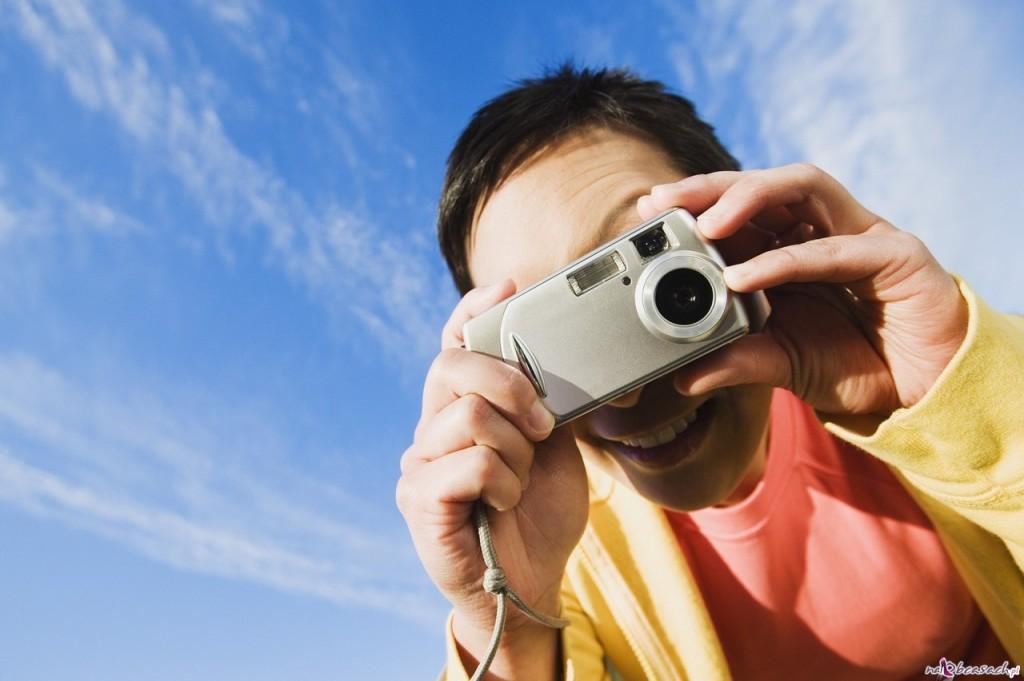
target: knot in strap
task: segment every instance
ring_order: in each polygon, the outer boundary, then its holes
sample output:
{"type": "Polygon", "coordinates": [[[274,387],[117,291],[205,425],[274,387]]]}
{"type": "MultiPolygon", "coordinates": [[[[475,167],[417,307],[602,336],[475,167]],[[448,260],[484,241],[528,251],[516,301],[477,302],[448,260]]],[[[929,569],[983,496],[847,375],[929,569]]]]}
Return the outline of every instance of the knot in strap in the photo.
{"type": "Polygon", "coordinates": [[[504,592],[508,586],[505,573],[503,569],[499,567],[494,567],[485,569],[483,580],[483,587],[486,592],[493,594],[498,594],[504,592]]]}

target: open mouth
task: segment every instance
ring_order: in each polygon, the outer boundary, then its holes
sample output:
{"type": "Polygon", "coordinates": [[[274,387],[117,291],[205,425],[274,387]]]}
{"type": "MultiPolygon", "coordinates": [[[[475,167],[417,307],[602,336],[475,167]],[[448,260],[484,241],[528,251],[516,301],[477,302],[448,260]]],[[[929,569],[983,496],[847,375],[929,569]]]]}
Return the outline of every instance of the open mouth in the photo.
{"type": "Polygon", "coordinates": [[[708,399],[688,414],[679,417],[665,426],[621,440],[604,439],[609,447],[627,459],[644,468],[660,470],[672,467],[686,459],[699,448],[704,439],[716,407],[716,400],[708,399]]]}

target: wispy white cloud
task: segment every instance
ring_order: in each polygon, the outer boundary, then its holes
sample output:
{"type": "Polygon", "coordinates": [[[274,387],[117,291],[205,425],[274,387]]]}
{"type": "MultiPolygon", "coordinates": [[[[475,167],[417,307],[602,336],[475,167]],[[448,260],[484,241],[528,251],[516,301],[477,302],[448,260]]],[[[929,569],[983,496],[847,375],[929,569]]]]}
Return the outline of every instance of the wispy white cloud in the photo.
{"type": "Polygon", "coordinates": [[[383,109],[377,89],[366,78],[361,77],[334,52],[326,51],[324,55],[331,83],[342,99],[343,109],[351,122],[363,135],[373,135],[375,119],[382,115],[383,109]]]}
{"type": "Polygon", "coordinates": [[[227,578],[248,580],[290,592],[316,597],[344,606],[359,606],[382,610],[432,629],[443,614],[424,595],[387,586],[360,584],[339,572],[339,566],[240,535],[197,524],[178,514],[100,495],[86,487],[73,485],[58,476],[27,464],[12,456],[0,445],[0,499],[35,514],[62,519],[70,525],[84,527],[127,546],[150,558],[178,568],[227,578]]]}
{"type": "Polygon", "coordinates": [[[255,22],[255,15],[261,14],[261,4],[256,0],[216,0],[204,2],[196,2],[197,6],[205,9],[220,22],[232,26],[249,27],[255,22]]]}
{"type": "Polygon", "coordinates": [[[1024,283],[1024,274],[1006,254],[1024,245],[1012,217],[1024,212],[1024,173],[1013,150],[1024,148],[1024,130],[1017,119],[1024,106],[1024,82],[1017,76],[1023,56],[1019,48],[1019,31],[1024,25],[1024,11],[1015,5],[914,2],[890,3],[813,2],[786,3],[708,2],[691,11],[664,4],[677,23],[678,38],[668,50],[684,89],[709,98],[709,114],[716,119],[738,100],[754,109],[756,140],[740,151],[750,160],[768,165],[806,159],[823,167],[845,183],[861,201],[896,224],[921,236],[947,267],[967,276],[996,305],[1012,307],[1024,283]]]}
{"type": "Polygon", "coordinates": [[[37,164],[20,179],[16,187],[0,172],[0,245],[4,240],[25,239],[38,239],[45,236],[84,234],[108,236],[137,235],[146,232],[146,227],[141,221],[114,207],[108,200],[88,193],[52,169],[37,164]]]}
{"type": "MultiPolygon", "coordinates": [[[[164,563],[192,571],[247,580],[349,606],[376,608],[434,626],[441,615],[400,525],[381,516],[381,500],[362,500],[347,490],[300,473],[290,456],[296,446],[267,423],[273,420],[193,389],[183,396],[179,387],[158,376],[128,376],[122,366],[104,381],[71,377],[30,355],[0,354],[0,501],[91,530],[164,563]]],[[[31,2],[0,0],[0,30],[11,26],[64,81],[75,102],[113,122],[139,158],[178,180],[212,229],[199,238],[216,243],[230,258],[233,240],[259,236],[268,246],[273,263],[321,300],[334,329],[375,345],[373,352],[418,361],[434,350],[438,320],[449,305],[450,288],[431,268],[425,244],[381,232],[363,216],[364,207],[310,198],[233,142],[203,84],[212,76],[201,67],[181,68],[170,42],[157,27],[119,2],[31,2]]],[[[0,175],[0,243],[66,233],[151,236],[155,230],[51,168],[37,166],[14,187],[0,175]]],[[[366,134],[380,101],[355,69],[338,60],[330,87],[349,103],[353,134],[366,134]]],[[[242,36],[276,20],[257,1],[209,5],[217,24],[242,36]]]]}
{"type": "Polygon", "coordinates": [[[197,9],[206,13],[222,28],[233,46],[250,57],[260,62],[266,62],[284,43],[289,37],[290,29],[289,22],[284,16],[268,10],[260,0],[194,0],[193,4],[197,9]]]}
{"type": "Polygon", "coordinates": [[[113,207],[109,202],[97,197],[88,195],[51,170],[36,166],[34,174],[40,191],[36,194],[37,202],[35,211],[40,229],[48,225],[57,225],[72,229],[83,229],[111,236],[120,236],[145,232],[147,227],[139,220],[113,207]],[[60,211],[64,215],[54,215],[60,211]]]}
{"type": "Polygon", "coordinates": [[[9,236],[13,234],[17,217],[13,210],[6,204],[2,197],[0,197],[0,247],[9,236]]]}
{"type": "Polygon", "coordinates": [[[111,396],[109,386],[83,386],[27,355],[0,355],[0,500],[22,509],[96,532],[166,564],[196,572],[246,580],[344,605],[374,608],[434,626],[441,615],[433,596],[424,590],[415,558],[401,530],[383,530],[381,520],[372,515],[378,505],[365,503],[343,489],[299,475],[283,461],[273,445],[281,439],[255,416],[192,393],[182,405],[164,396],[126,391],[111,396]]]}
{"type": "MultiPolygon", "coordinates": [[[[190,77],[176,73],[171,53],[163,47],[154,53],[127,34],[141,26],[157,46],[168,44],[159,31],[116,1],[94,6],[73,0],[37,3],[9,0],[15,27],[49,65],[63,75],[73,96],[85,107],[105,113],[187,189],[210,224],[220,228],[216,237],[226,252],[230,237],[254,228],[262,232],[283,271],[322,297],[334,319],[366,320],[368,310],[379,322],[368,329],[393,356],[423,359],[434,350],[439,322],[454,301],[449,287],[437,292],[439,280],[431,274],[431,257],[426,250],[381,232],[355,208],[338,206],[328,200],[316,208],[281,177],[240,150],[228,135],[214,106],[186,87],[190,77]]],[[[255,3],[244,3],[220,13],[235,23],[244,22],[255,3]]],[[[351,98],[360,99],[352,88],[361,81],[350,74],[345,82],[351,98]]]]}

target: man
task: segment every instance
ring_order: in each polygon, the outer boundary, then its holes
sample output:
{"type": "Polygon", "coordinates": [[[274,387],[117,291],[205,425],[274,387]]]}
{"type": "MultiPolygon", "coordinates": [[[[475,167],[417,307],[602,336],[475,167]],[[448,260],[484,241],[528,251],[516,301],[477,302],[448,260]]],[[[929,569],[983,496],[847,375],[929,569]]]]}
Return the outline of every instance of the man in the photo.
{"type": "Polygon", "coordinates": [[[403,462],[396,497],[426,571],[454,607],[449,623],[448,679],[465,679],[485,652],[493,623],[494,599],[480,588],[484,568],[470,513],[476,499],[489,505],[494,540],[510,585],[536,610],[572,621],[563,632],[546,629],[512,610],[490,679],[596,678],[910,678],[942,658],[995,665],[1024,657],[1024,325],[994,313],[940,266],[921,242],[865,209],[825,172],[803,165],[743,173],[686,100],[625,72],[564,69],[515,87],[478,110],[451,153],[439,214],[440,244],[463,297],[443,330],[442,348],[425,381],[422,416],[403,462]],[[730,263],[725,280],[734,292],[767,290],[774,311],[767,327],[556,430],[527,378],[508,364],[461,349],[464,322],[647,218],[675,206],[687,208],[730,263]]]}

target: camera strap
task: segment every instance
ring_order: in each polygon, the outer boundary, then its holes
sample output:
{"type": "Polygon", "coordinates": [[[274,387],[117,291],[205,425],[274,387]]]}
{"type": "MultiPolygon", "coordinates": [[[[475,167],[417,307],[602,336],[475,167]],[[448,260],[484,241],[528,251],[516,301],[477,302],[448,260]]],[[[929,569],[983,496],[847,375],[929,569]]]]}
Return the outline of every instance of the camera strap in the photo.
{"type": "Polygon", "coordinates": [[[569,625],[569,620],[549,616],[535,611],[523,601],[508,584],[505,574],[499,563],[494,547],[485,505],[482,500],[475,503],[473,511],[473,521],[477,531],[483,559],[486,567],[483,579],[483,589],[496,596],[496,614],[494,628],[485,654],[470,681],[479,681],[488,670],[496,654],[505,623],[506,615],[506,599],[510,600],[530,619],[542,625],[552,628],[561,629],[569,625]]]}

